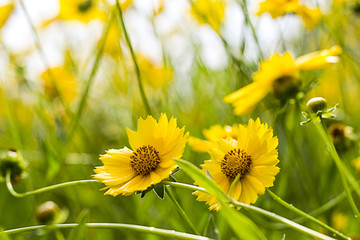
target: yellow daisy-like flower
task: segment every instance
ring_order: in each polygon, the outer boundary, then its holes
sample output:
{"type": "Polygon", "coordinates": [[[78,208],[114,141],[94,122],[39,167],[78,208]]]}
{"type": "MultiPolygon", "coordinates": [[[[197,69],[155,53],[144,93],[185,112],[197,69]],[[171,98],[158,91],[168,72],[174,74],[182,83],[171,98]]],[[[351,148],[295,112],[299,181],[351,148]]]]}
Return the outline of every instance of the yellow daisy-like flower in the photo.
{"type": "Polygon", "coordinates": [[[281,17],[289,13],[296,14],[302,18],[307,28],[312,28],[319,22],[321,17],[321,13],[320,9],[311,9],[303,5],[297,0],[266,0],[259,3],[259,9],[256,14],[259,16],[265,13],[269,13],[273,18],[281,17]]]}
{"type": "Polygon", "coordinates": [[[212,126],[208,129],[203,130],[203,134],[206,140],[204,140],[194,137],[189,137],[189,144],[193,149],[193,150],[201,152],[207,152],[211,150],[209,149],[215,148],[217,145],[217,141],[220,139],[225,139],[229,138],[236,139],[238,135],[239,131],[239,125],[235,124],[232,126],[222,126],[218,125],[212,126]]]}
{"type": "Polygon", "coordinates": [[[12,1],[11,3],[4,5],[0,6],[0,28],[2,28],[5,24],[13,11],[14,7],[14,3],[12,1]]]}
{"type": "Polygon", "coordinates": [[[234,113],[237,115],[245,115],[250,113],[256,106],[269,92],[273,92],[275,97],[281,100],[285,100],[294,96],[299,90],[301,83],[299,78],[301,70],[313,70],[323,68],[330,64],[338,62],[339,58],[337,57],[342,51],[339,46],[333,46],[331,48],[307,54],[294,59],[288,51],[282,55],[276,54],[271,56],[269,60],[260,63],[260,70],[253,75],[253,83],[250,84],[224,97],[223,101],[227,103],[232,103],[235,108],[234,113]]]}
{"type": "Polygon", "coordinates": [[[155,89],[157,89],[164,86],[172,80],[173,76],[173,72],[171,68],[162,66],[154,63],[143,55],[138,55],[137,58],[140,70],[145,84],[155,89]]]}
{"type": "Polygon", "coordinates": [[[226,1],[220,0],[195,0],[194,2],[193,0],[191,11],[190,11],[192,16],[201,24],[209,24],[215,31],[219,33],[220,29],[225,17],[225,13],[226,1]]]}
{"type": "Polygon", "coordinates": [[[176,118],[172,118],[168,121],[167,115],[162,113],[158,123],[153,117],[149,116],[145,119],[140,118],[138,121],[138,128],[136,132],[128,129],[127,130],[130,145],[134,151],[125,147],[122,149],[113,149],[106,151],[106,154],[100,156],[100,160],[103,162],[104,166],[96,167],[94,178],[102,182],[107,186],[102,189],[108,189],[105,194],[116,196],[120,194],[127,196],[137,191],[142,191],[168,177],[177,166],[172,159],[181,157],[183,153],[187,139],[188,133],[184,134],[184,127],[180,129],[177,126],[176,118]]]}
{"type": "Polygon", "coordinates": [[[106,20],[106,12],[100,9],[100,4],[99,0],[59,0],[60,10],[57,16],[43,23],[43,26],[46,26],[54,21],[59,20],[69,21],[73,20],[77,20],[84,23],[87,23],[95,19],[106,20]]]}
{"type": "Polygon", "coordinates": [[[259,3],[259,8],[257,13],[258,17],[264,13],[269,13],[274,18],[280,17],[285,15],[289,13],[295,12],[300,5],[299,0],[267,0],[259,3]]]}
{"type": "Polygon", "coordinates": [[[57,98],[58,94],[54,85],[53,80],[57,86],[58,90],[66,102],[69,103],[73,101],[77,95],[79,84],[76,77],[74,73],[67,69],[63,66],[59,67],[52,68],[46,71],[41,74],[41,78],[43,81],[43,86],[45,95],[52,99],[57,98]]]}
{"type": "MultiPolygon", "coordinates": [[[[216,183],[231,197],[237,201],[248,204],[257,202],[258,194],[264,194],[265,188],[273,186],[274,179],[280,169],[276,166],[279,161],[277,148],[278,144],[278,139],[273,135],[273,131],[266,124],[262,124],[258,118],[256,121],[250,119],[247,127],[239,124],[239,133],[236,140],[228,138],[227,140],[221,139],[218,142],[218,146],[210,151],[211,160],[205,161],[202,167],[203,173],[208,172],[216,183]],[[235,183],[230,193],[230,188],[238,175],[240,175],[239,180],[235,183]]],[[[197,191],[192,194],[198,195],[197,201],[206,201],[210,206],[209,210],[220,210],[220,206],[215,196],[205,193],[197,191]]]]}

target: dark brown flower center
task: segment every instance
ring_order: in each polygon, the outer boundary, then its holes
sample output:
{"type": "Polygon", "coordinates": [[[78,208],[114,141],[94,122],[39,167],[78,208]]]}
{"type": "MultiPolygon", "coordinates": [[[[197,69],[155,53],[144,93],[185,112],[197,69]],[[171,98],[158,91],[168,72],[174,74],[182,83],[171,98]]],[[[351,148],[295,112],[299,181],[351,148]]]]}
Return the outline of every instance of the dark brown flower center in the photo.
{"type": "Polygon", "coordinates": [[[249,173],[252,167],[252,163],[251,156],[247,154],[244,150],[238,149],[234,149],[225,154],[225,155],[221,162],[221,169],[222,173],[226,175],[226,176],[230,181],[234,180],[236,176],[240,174],[240,178],[244,177],[245,175],[249,173]]]}
{"type": "Polygon", "coordinates": [[[93,3],[93,0],[86,0],[84,1],[78,5],[78,8],[79,12],[83,13],[89,10],[91,7],[93,3]]]}
{"type": "Polygon", "coordinates": [[[130,158],[131,159],[129,164],[132,169],[138,174],[136,175],[146,175],[155,170],[160,162],[159,152],[155,150],[154,146],[149,145],[145,145],[141,147],[140,147],[134,151],[130,158]]]}

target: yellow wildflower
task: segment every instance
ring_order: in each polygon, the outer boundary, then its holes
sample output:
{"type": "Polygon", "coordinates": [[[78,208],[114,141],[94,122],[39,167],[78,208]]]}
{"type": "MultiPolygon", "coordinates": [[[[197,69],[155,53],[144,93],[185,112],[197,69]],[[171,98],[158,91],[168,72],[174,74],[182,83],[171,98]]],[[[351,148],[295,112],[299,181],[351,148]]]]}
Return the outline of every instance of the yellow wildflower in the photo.
{"type": "Polygon", "coordinates": [[[212,126],[208,129],[203,130],[203,136],[204,134],[206,140],[204,140],[194,137],[189,137],[189,144],[195,151],[206,152],[211,150],[209,149],[215,148],[217,145],[217,141],[220,139],[226,139],[229,137],[233,138],[231,139],[236,139],[239,133],[239,125],[235,124],[233,126],[229,126],[227,125],[223,127],[219,125],[212,126]]]}
{"type": "Polygon", "coordinates": [[[62,66],[63,67],[58,67],[52,68],[46,71],[41,74],[41,78],[43,81],[43,85],[45,93],[49,98],[56,98],[58,95],[56,88],[57,87],[64,100],[68,103],[74,100],[77,95],[78,85],[79,85],[75,75],[69,70],[62,66]],[[55,80],[56,87],[53,85],[55,80]]]}
{"type": "Polygon", "coordinates": [[[12,2],[10,3],[9,3],[5,5],[0,6],[0,28],[2,28],[5,24],[13,11],[14,7],[14,3],[12,2]]]}
{"type": "Polygon", "coordinates": [[[106,20],[106,12],[100,9],[100,4],[99,0],[59,0],[60,10],[57,16],[43,23],[43,26],[47,26],[50,23],[57,20],[65,20],[63,21],[77,20],[84,23],[87,23],[95,19],[106,20]]]}
{"type": "Polygon", "coordinates": [[[344,231],[346,228],[349,222],[349,218],[344,213],[340,212],[334,212],[331,217],[332,223],[333,228],[339,231],[344,231]]]}
{"type": "MultiPolygon", "coordinates": [[[[239,124],[239,133],[237,139],[220,139],[216,147],[210,150],[211,160],[205,161],[202,167],[202,172],[208,172],[216,183],[230,196],[237,201],[248,204],[257,202],[258,194],[264,194],[265,188],[273,186],[274,179],[280,169],[276,166],[279,161],[277,148],[278,144],[278,139],[273,135],[273,131],[266,124],[262,124],[258,118],[256,121],[250,119],[247,127],[239,124]],[[233,184],[233,188],[230,192],[230,188],[233,184]],[[239,174],[241,178],[236,178],[239,174]],[[235,178],[238,181],[234,183],[235,178]]],[[[197,191],[192,194],[198,195],[197,201],[206,201],[209,205],[211,210],[220,210],[220,206],[215,196],[205,193],[197,191]]]]}
{"type": "Polygon", "coordinates": [[[274,18],[280,17],[285,15],[289,13],[296,14],[302,18],[307,28],[312,28],[320,21],[321,17],[321,13],[320,9],[311,9],[300,3],[299,0],[266,0],[259,3],[259,9],[257,15],[259,16],[266,12],[270,14],[274,18]]]}
{"type": "Polygon", "coordinates": [[[220,29],[225,17],[225,12],[226,2],[221,0],[195,0],[194,2],[193,0],[191,11],[190,11],[192,16],[201,24],[209,24],[215,31],[219,33],[220,29]]]}
{"type": "Polygon", "coordinates": [[[293,97],[299,90],[301,83],[299,78],[301,70],[311,70],[323,68],[329,64],[338,62],[339,58],[337,57],[341,52],[341,48],[337,46],[330,47],[332,48],[307,54],[294,59],[288,51],[282,55],[276,54],[271,56],[269,60],[260,63],[260,70],[253,75],[253,83],[250,84],[230,94],[222,99],[227,103],[232,103],[235,108],[234,113],[237,115],[242,115],[249,114],[256,106],[268,93],[272,91],[275,97],[281,100],[293,97]]]}
{"type": "Polygon", "coordinates": [[[167,115],[162,113],[158,123],[153,117],[149,116],[145,119],[138,119],[138,127],[137,132],[127,129],[127,133],[130,145],[134,151],[125,147],[122,149],[111,149],[107,151],[105,155],[100,155],[100,159],[105,166],[96,167],[94,178],[102,182],[107,186],[102,189],[108,189],[104,194],[116,196],[120,194],[127,196],[137,191],[142,191],[168,177],[177,165],[172,159],[181,157],[184,150],[188,135],[188,133],[184,134],[184,128],[181,129],[177,127],[176,119],[172,118],[168,121],[167,115]]]}
{"type": "Polygon", "coordinates": [[[170,67],[166,67],[160,66],[154,63],[143,55],[138,55],[137,58],[138,64],[142,75],[141,76],[145,84],[155,89],[157,89],[163,86],[172,80],[173,76],[173,72],[171,68],[170,67]]]}

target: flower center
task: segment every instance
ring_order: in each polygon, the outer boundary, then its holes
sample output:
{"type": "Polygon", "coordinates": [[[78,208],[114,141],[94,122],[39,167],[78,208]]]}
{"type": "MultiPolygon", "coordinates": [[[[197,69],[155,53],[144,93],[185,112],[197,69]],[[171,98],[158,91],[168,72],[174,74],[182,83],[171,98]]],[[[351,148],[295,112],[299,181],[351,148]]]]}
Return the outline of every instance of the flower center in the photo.
{"type": "Polygon", "coordinates": [[[251,156],[247,154],[244,150],[238,149],[234,149],[225,154],[225,155],[221,162],[221,169],[222,173],[226,175],[226,176],[230,181],[234,180],[236,176],[240,174],[240,178],[244,177],[245,175],[249,173],[252,167],[252,163],[251,156]]]}
{"type": "Polygon", "coordinates": [[[87,11],[92,5],[92,0],[86,0],[84,1],[78,5],[78,8],[79,12],[83,13],[87,11]]]}
{"type": "Polygon", "coordinates": [[[286,100],[290,98],[294,98],[299,91],[301,86],[301,81],[295,77],[293,76],[281,76],[281,77],[277,79],[274,81],[272,86],[273,90],[273,95],[278,99],[282,101],[286,100]]]}
{"type": "Polygon", "coordinates": [[[154,146],[149,145],[145,145],[135,150],[130,157],[130,159],[131,159],[129,164],[132,169],[138,174],[136,175],[146,175],[155,170],[160,162],[159,152],[155,150],[154,146]]]}

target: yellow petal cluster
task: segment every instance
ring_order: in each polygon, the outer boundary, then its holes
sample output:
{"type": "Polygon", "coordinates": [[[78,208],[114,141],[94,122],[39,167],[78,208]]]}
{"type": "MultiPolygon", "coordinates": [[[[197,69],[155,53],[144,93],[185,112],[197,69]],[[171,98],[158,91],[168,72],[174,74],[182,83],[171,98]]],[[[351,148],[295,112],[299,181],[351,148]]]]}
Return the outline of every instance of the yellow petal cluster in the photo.
{"type": "MultiPolygon", "coordinates": [[[[247,126],[239,125],[239,132],[236,139],[219,139],[216,147],[209,151],[212,160],[205,161],[201,168],[204,173],[208,172],[213,180],[230,196],[236,200],[248,204],[257,202],[258,194],[264,194],[265,188],[273,186],[274,179],[280,169],[276,166],[279,161],[277,148],[278,144],[278,138],[272,135],[274,131],[265,124],[261,123],[259,119],[255,121],[250,119],[247,126]],[[237,182],[235,176],[241,174],[237,182]]],[[[197,191],[192,194],[198,195],[197,201],[205,201],[210,206],[209,210],[220,210],[220,206],[215,196],[205,193],[197,191]]]]}
{"type": "Polygon", "coordinates": [[[143,55],[138,54],[137,58],[139,67],[142,75],[141,75],[143,79],[145,84],[155,89],[157,89],[164,86],[172,80],[173,76],[173,72],[171,68],[169,67],[164,67],[154,63],[154,62],[149,59],[143,55]]]}
{"type": "Polygon", "coordinates": [[[283,55],[277,54],[272,55],[269,60],[261,62],[259,71],[253,75],[253,82],[246,86],[224,97],[223,101],[227,103],[232,103],[234,107],[234,113],[237,115],[244,115],[249,114],[264,97],[270,92],[274,90],[273,88],[274,84],[281,85],[281,80],[288,78],[298,79],[299,77],[300,71],[320,69],[325,67],[330,64],[338,62],[339,60],[338,56],[342,51],[339,46],[334,46],[330,48],[320,51],[310,53],[294,59],[289,52],[285,52],[283,55]]]}
{"type": "Polygon", "coordinates": [[[239,125],[237,124],[232,125],[234,126],[227,126],[229,125],[224,126],[216,125],[212,126],[208,129],[203,130],[203,134],[206,140],[204,140],[194,137],[189,137],[189,144],[193,149],[193,150],[201,152],[206,152],[213,148],[217,145],[217,141],[220,139],[225,139],[229,138],[236,139],[238,135],[239,131],[239,125]]]}
{"type": "Polygon", "coordinates": [[[4,5],[0,6],[0,28],[2,28],[5,24],[13,11],[14,7],[14,3],[12,1],[11,3],[4,5]]]}
{"type": "Polygon", "coordinates": [[[119,149],[109,149],[105,154],[100,156],[100,160],[103,162],[103,166],[96,167],[94,178],[106,185],[103,189],[107,189],[104,195],[109,195],[116,196],[120,194],[127,196],[137,191],[142,191],[168,177],[177,166],[172,158],[181,158],[187,141],[188,133],[184,134],[184,128],[179,129],[175,118],[168,119],[166,114],[162,114],[158,122],[153,117],[149,116],[145,119],[140,118],[138,122],[137,132],[127,129],[127,133],[132,151],[126,147],[119,149]]]}
{"type": "Polygon", "coordinates": [[[209,24],[215,31],[219,33],[223,22],[225,17],[225,13],[226,1],[220,0],[196,0],[192,2],[191,14],[198,23],[203,24],[209,24]]]}
{"type": "Polygon", "coordinates": [[[258,17],[264,13],[268,13],[274,18],[280,17],[285,15],[289,13],[296,14],[302,18],[307,28],[312,28],[320,21],[321,17],[321,13],[320,9],[316,8],[317,9],[311,9],[300,3],[299,0],[266,0],[259,3],[259,8],[257,13],[258,17]]]}

